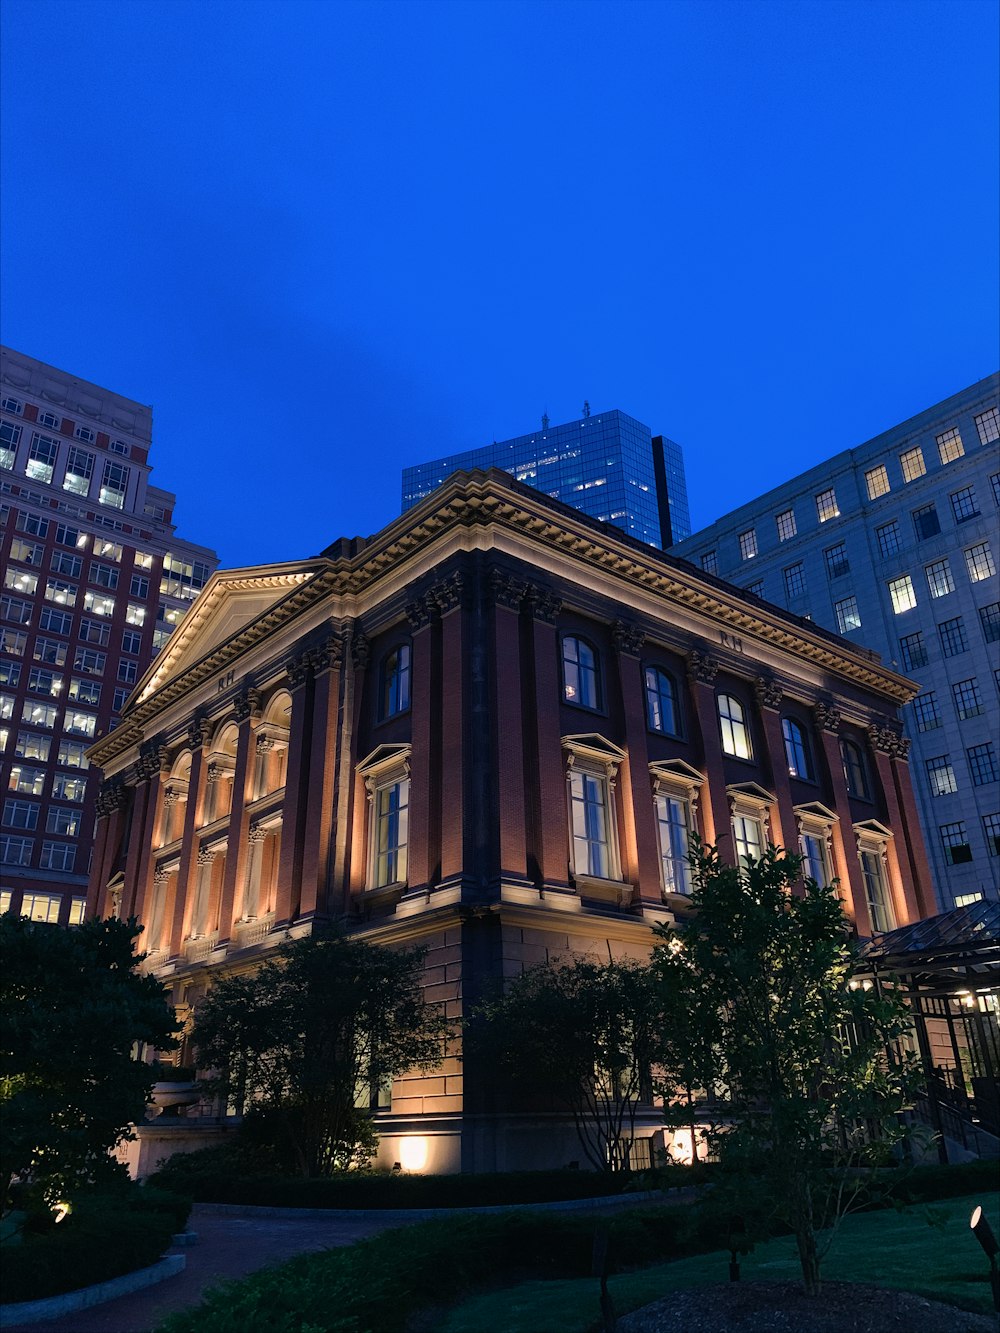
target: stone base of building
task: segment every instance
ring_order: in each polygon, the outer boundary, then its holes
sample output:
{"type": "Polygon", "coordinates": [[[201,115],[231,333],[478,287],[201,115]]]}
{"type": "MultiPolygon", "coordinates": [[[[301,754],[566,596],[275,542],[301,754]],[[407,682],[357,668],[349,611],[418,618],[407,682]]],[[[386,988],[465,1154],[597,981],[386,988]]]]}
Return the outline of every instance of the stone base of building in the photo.
{"type": "Polygon", "coordinates": [[[126,1165],[132,1178],[142,1182],[174,1155],[217,1146],[233,1133],[239,1122],[236,1118],[228,1122],[215,1117],[160,1117],[135,1126],[136,1138],[132,1141],[121,1145],[116,1154],[117,1159],[126,1165]]]}

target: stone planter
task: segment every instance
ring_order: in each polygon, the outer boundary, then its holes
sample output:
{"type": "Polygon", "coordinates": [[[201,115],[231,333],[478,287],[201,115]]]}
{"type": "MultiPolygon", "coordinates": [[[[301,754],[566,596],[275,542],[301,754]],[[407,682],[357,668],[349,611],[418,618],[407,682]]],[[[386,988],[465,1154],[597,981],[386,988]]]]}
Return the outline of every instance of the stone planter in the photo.
{"type": "Polygon", "coordinates": [[[193,1105],[201,1100],[201,1094],[195,1081],[180,1082],[162,1081],[153,1085],[150,1101],[147,1105],[147,1114],[151,1117],[170,1116],[175,1118],[182,1107],[193,1105]]]}

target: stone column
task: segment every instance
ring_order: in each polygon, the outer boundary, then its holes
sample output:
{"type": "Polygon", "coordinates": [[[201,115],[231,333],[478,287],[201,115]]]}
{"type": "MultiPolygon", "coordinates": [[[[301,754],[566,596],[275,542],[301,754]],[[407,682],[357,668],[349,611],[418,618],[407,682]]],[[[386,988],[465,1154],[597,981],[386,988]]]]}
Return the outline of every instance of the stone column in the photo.
{"type": "Polygon", "coordinates": [[[569,889],[568,815],[566,805],[566,765],[562,751],[559,718],[561,687],[556,622],[562,607],[561,600],[543,588],[532,586],[528,594],[533,623],[532,635],[537,768],[537,801],[538,817],[534,832],[536,839],[535,852],[543,887],[569,889]]]}
{"type": "Polygon", "coordinates": [[[457,571],[432,587],[428,595],[437,608],[441,618],[442,660],[441,699],[441,881],[460,880],[466,869],[466,837],[470,794],[467,790],[467,700],[466,661],[469,645],[466,621],[467,577],[457,571]]]}
{"type": "Polygon", "coordinates": [[[735,865],[736,858],[723,765],[723,758],[714,685],[718,670],[717,661],[699,650],[693,650],[687,654],[688,677],[702,742],[703,766],[708,778],[699,805],[702,842],[715,847],[724,861],[735,865]]]}
{"type": "Polygon", "coordinates": [[[895,914],[897,925],[904,925],[919,919],[921,912],[909,857],[905,851],[906,830],[896,788],[893,759],[907,759],[909,743],[895,726],[887,723],[873,725],[868,729],[887,813],[887,822],[895,836],[887,843],[886,854],[893,894],[895,914]]]}
{"type": "Polygon", "coordinates": [[[354,621],[350,639],[351,669],[345,668],[342,734],[339,745],[336,850],[336,866],[343,865],[343,871],[335,876],[334,889],[341,895],[339,910],[348,910],[352,896],[363,893],[367,882],[367,792],[364,780],[357,771],[358,761],[366,756],[357,753],[357,738],[360,728],[365,679],[370,657],[370,644],[360,625],[354,621]]]}
{"type": "Polygon", "coordinates": [[[780,708],[783,697],[781,686],[771,678],[760,676],[755,679],[755,692],[762,719],[764,735],[777,803],[777,809],[772,808],[770,819],[772,843],[794,854],[799,854],[798,829],[793,807],[787,758],[781,726],[780,708]]]}
{"type": "Polygon", "coordinates": [[[140,775],[143,780],[137,794],[137,806],[129,836],[129,845],[126,859],[124,916],[134,915],[143,920],[152,891],[155,856],[154,840],[163,824],[165,785],[171,766],[169,753],[165,746],[152,746],[140,758],[140,775]],[[138,819],[138,808],[141,802],[142,818],[138,819]]]}
{"type": "Polygon", "coordinates": [[[932,876],[926,853],[923,833],[912,784],[908,759],[910,741],[902,735],[897,735],[894,742],[891,765],[894,779],[898,807],[906,821],[901,833],[909,865],[914,894],[914,903],[918,919],[936,914],[937,908],[932,876]]]}
{"type": "Polygon", "coordinates": [[[831,840],[834,863],[834,873],[841,883],[841,896],[845,898],[859,936],[868,937],[872,933],[865,888],[856,839],[853,831],[849,796],[839,744],[840,713],[829,704],[819,703],[812,709],[830,779],[834,808],[841,819],[831,827],[831,840]]]}
{"type": "Polygon", "coordinates": [[[295,710],[293,706],[293,732],[290,738],[288,766],[291,773],[294,745],[298,751],[298,762],[304,769],[304,785],[296,794],[295,822],[290,824],[287,791],[279,871],[279,905],[277,918],[315,915],[318,910],[328,911],[327,894],[331,877],[334,828],[337,738],[343,647],[339,634],[330,633],[321,647],[310,651],[307,662],[313,676],[310,713],[305,708],[310,691],[301,683],[295,695],[302,732],[296,741],[295,710]]]}
{"type": "Polygon", "coordinates": [[[229,822],[226,870],[221,899],[219,923],[220,942],[230,939],[237,909],[242,909],[243,893],[249,855],[248,830],[249,821],[246,811],[250,785],[254,775],[254,765],[252,751],[255,724],[260,718],[260,698],[257,689],[248,686],[233,702],[233,715],[239,727],[234,775],[232,805],[229,822]]]}
{"type": "MultiPolygon", "coordinates": [[[[410,603],[406,609],[412,637],[411,656],[411,742],[407,874],[409,890],[428,889],[439,864],[438,803],[433,801],[432,778],[433,713],[434,693],[433,686],[432,621],[437,607],[428,598],[422,597],[410,603]]],[[[366,851],[363,823],[360,828],[362,860],[366,851]]],[[[362,793],[358,804],[367,806],[367,797],[362,793]]]]}
{"type": "MultiPolygon", "coordinates": [[[[114,871],[114,864],[121,847],[130,799],[134,803],[139,794],[134,790],[130,791],[120,780],[102,782],[95,803],[95,811],[98,816],[94,849],[87,893],[87,915],[107,916],[111,910],[107,900],[107,884],[114,871]]],[[[68,894],[65,903],[69,902],[68,894]]]]}
{"type": "Polygon", "coordinates": [[[194,891],[197,832],[204,789],[202,778],[204,767],[204,748],[210,740],[211,725],[203,719],[194,719],[188,728],[188,742],[192,755],[175,899],[172,918],[168,924],[169,935],[166,946],[172,956],[180,953],[183,945],[185,920],[189,915],[189,903],[194,891]]]}
{"type": "Polygon", "coordinates": [[[193,871],[194,883],[193,891],[188,895],[190,900],[190,911],[186,925],[186,937],[200,938],[210,933],[210,905],[212,870],[217,854],[215,850],[206,848],[198,851],[196,859],[197,869],[193,871]]]}
{"type": "Polygon", "coordinates": [[[623,878],[637,886],[640,902],[662,903],[656,822],[648,764],[646,704],[640,658],[644,635],[639,628],[619,620],[613,626],[612,637],[616,650],[625,724],[627,758],[623,765],[621,788],[627,855],[623,860],[623,878]]]}
{"type": "Polygon", "coordinates": [[[496,709],[497,776],[499,823],[499,864],[501,881],[527,884],[527,820],[524,773],[524,720],[522,708],[520,637],[520,609],[529,588],[525,580],[503,570],[493,570],[490,579],[493,601],[494,661],[496,709]]]}

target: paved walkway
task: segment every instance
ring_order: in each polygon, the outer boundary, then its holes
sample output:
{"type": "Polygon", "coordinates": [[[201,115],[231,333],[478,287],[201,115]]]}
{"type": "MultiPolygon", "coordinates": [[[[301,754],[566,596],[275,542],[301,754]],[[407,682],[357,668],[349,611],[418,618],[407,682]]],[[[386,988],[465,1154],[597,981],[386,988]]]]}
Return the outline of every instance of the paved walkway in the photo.
{"type": "Polygon", "coordinates": [[[187,1256],[185,1271],[156,1285],[108,1303],[42,1323],[5,1327],[4,1333],[120,1333],[150,1333],[170,1312],[197,1304],[206,1288],[236,1278],[302,1253],[347,1245],[401,1223],[397,1220],[381,1221],[371,1215],[359,1220],[242,1218],[200,1215],[196,1206],[187,1225],[199,1235],[198,1243],[179,1251],[187,1256]]]}

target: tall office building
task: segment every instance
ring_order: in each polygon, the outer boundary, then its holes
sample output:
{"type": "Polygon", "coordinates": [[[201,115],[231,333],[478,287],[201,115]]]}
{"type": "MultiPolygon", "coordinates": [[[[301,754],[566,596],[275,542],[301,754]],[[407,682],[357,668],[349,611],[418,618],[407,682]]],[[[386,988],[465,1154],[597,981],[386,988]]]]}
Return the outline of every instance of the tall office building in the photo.
{"type": "Polygon", "coordinates": [[[997,527],[1000,496],[1000,418],[997,395],[1000,378],[994,374],[856,448],[848,450],[727,515],[673,548],[674,553],[762,598],[812,619],[878,651],[886,662],[920,683],[920,694],[902,710],[913,751],[911,769],[942,910],[1000,894],[1000,701],[1000,591],[997,576],[997,527]]]}
{"type": "Polygon", "coordinates": [[[405,512],[437,488],[450,475],[457,470],[500,468],[544,493],[596,518],[613,524],[644,543],[665,548],[691,533],[683,456],[680,446],[662,436],[652,436],[650,428],[616,409],[552,427],[544,417],[540,431],[408,467],[402,473],[402,507],[405,512]]]}
{"type": "Polygon", "coordinates": [[[0,911],[14,909],[34,919],[70,924],[82,921],[99,783],[85,756],[86,747],[115,726],[129,694],[219,562],[214,551],[177,538],[171,518],[176,497],[149,484],[152,409],[4,347],[0,352],[0,752],[3,758],[0,798],[0,911]]]}

